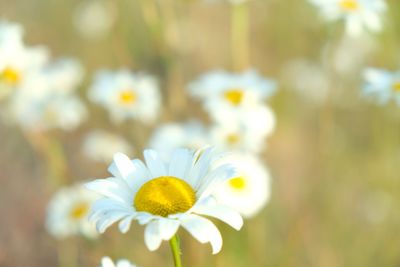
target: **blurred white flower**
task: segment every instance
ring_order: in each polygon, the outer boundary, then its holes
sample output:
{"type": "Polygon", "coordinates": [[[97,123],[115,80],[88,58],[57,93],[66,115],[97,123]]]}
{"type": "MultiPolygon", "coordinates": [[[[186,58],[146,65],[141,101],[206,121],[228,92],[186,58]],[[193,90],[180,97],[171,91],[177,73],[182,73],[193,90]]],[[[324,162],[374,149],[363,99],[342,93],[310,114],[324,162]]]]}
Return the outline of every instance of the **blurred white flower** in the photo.
{"type": "Polygon", "coordinates": [[[46,226],[48,232],[58,239],[62,239],[74,235],[82,235],[89,238],[93,238],[97,236],[97,233],[94,225],[88,221],[88,214],[91,206],[98,196],[84,188],[80,183],[69,187],[65,187],[59,190],[53,197],[48,205],[47,211],[46,226]]]}
{"type": "Polygon", "coordinates": [[[37,131],[42,131],[56,128],[60,128],[64,130],[70,130],[76,128],[86,117],[86,110],[83,104],[78,97],[73,94],[81,81],[83,76],[83,69],[79,63],[73,60],[64,59],[44,67],[29,74],[10,100],[10,112],[12,117],[25,129],[37,131]]]}
{"type": "Polygon", "coordinates": [[[300,96],[314,104],[319,104],[323,103],[327,96],[329,91],[330,85],[330,79],[328,74],[325,70],[322,65],[309,61],[305,59],[297,59],[289,63],[283,68],[282,79],[285,83],[285,85],[297,91],[300,96]]]}
{"type": "Polygon", "coordinates": [[[107,257],[103,257],[101,263],[100,267],[135,267],[137,266],[131,263],[127,260],[125,259],[121,259],[116,262],[116,264],[110,259],[112,258],[107,257]]]}
{"type": "Polygon", "coordinates": [[[241,112],[236,114],[236,117],[231,115],[223,110],[217,110],[221,119],[211,126],[210,133],[210,143],[222,151],[239,150],[237,151],[258,153],[265,149],[266,139],[268,137],[274,132],[276,124],[275,116],[271,109],[267,106],[259,105],[254,107],[241,109],[241,112]],[[225,116],[225,120],[222,120],[223,116],[225,116]]]}
{"type": "Polygon", "coordinates": [[[210,72],[202,76],[196,81],[192,82],[189,86],[190,93],[195,97],[202,100],[205,108],[212,118],[218,115],[218,111],[223,110],[227,110],[231,113],[240,112],[242,108],[247,108],[256,106],[265,103],[266,99],[276,92],[276,84],[274,81],[266,79],[260,76],[255,70],[251,70],[238,74],[226,72],[226,71],[219,70],[210,72]]]}
{"type": "Polygon", "coordinates": [[[386,70],[373,68],[367,68],[364,72],[364,84],[362,88],[363,95],[370,97],[374,97],[380,104],[385,104],[391,100],[394,100],[400,106],[400,71],[394,72],[390,72],[386,70]]]}
{"type": "Polygon", "coordinates": [[[207,131],[202,123],[198,121],[193,120],[185,123],[169,123],[161,125],[157,128],[156,128],[151,137],[149,143],[149,147],[168,155],[174,150],[181,147],[192,149],[199,149],[203,147],[208,144],[208,136],[207,131]]]}
{"type": "Polygon", "coordinates": [[[116,72],[101,71],[96,75],[95,80],[89,91],[89,96],[90,100],[105,107],[109,112],[113,121],[118,123],[131,118],[138,119],[146,123],[153,123],[159,114],[161,97],[160,94],[156,79],[152,76],[140,73],[135,74],[130,72],[127,70],[121,70],[116,72]]]}
{"type": "Polygon", "coordinates": [[[231,164],[236,167],[237,175],[220,185],[213,194],[219,202],[231,207],[241,213],[243,217],[248,218],[255,216],[268,202],[270,198],[270,176],[266,167],[254,156],[250,154],[239,154],[231,154],[222,160],[219,164],[231,164]]]}
{"type": "Polygon", "coordinates": [[[73,23],[76,29],[83,37],[91,39],[103,38],[110,32],[113,26],[116,19],[116,8],[113,1],[103,0],[86,0],[80,2],[76,8],[73,15],[73,23]]]}
{"type": "Polygon", "coordinates": [[[35,70],[43,66],[48,61],[48,54],[46,49],[42,47],[27,47],[23,42],[23,30],[21,26],[17,24],[1,21],[0,22],[0,96],[10,92],[11,89],[20,85],[26,77],[29,71],[35,70]]]}
{"type": "Polygon", "coordinates": [[[232,209],[209,200],[214,198],[210,195],[218,185],[234,175],[234,167],[229,165],[221,165],[217,168],[210,170],[216,158],[211,148],[194,151],[184,149],[178,149],[173,151],[168,161],[164,161],[159,153],[153,150],[144,150],[144,156],[146,165],[138,159],[131,160],[123,154],[115,154],[114,161],[108,169],[114,177],[103,179],[99,179],[86,184],[87,188],[100,194],[104,197],[95,202],[91,211],[90,220],[95,222],[99,232],[103,233],[109,226],[118,221],[120,231],[126,233],[129,229],[132,220],[136,220],[142,225],[146,225],[145,232],[145,242],[149,250],[153,251],[159,248],[163,240],[170,240],[175,234],[180,226],[184,228],[201,243],[210,243],[214,254],[219,252],[222,247],[222,238],[219,231],[213,223],[202,215],[218,218],[238,230],[242,227],[243,221],[240,215],[232,209]]]}
{"type": "Polygon", "coordinates": [[[132,148],[130,144],[124,139],[118,135],[112,134],[102,130],[95,130],[86,135],[83,146],[83,150],[86,156],[95,161],[104,162],[111,162],[115,153],[120,152],[127,154],[132,154],[132,148]]]}
{"type": "Polygon", "coordinates": [[[382,28],[381,16],[387,8],[385,0],[308,0],[313,4],[320,8],[323,16],[329,21],[343,20],[344,21],[347,33],[352,36],[359,36],[364,30],[368,30],[374,32],[380,31],[382,28]]]}

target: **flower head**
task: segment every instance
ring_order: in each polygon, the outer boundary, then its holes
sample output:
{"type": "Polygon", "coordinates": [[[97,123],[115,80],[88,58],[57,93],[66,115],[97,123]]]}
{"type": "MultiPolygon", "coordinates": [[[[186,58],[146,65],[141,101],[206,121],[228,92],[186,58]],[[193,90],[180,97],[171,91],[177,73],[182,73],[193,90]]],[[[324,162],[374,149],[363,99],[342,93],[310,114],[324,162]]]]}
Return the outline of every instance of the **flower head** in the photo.
{"type": "Polygon", "coordinates": [[[375,32],[380,31],[382,27],[381,18],[382,13],[386,10],[386,2],[383,0],[308,0],[321,9],[321,13],[326,19],[331,21],[342,20],[345,22],[346,31],[348,34],[353,36],[360,35],[364,29],[375,32]]]}
{"type": "Polygon", "coordinates": [[[0,89],[7,89],[16,88],[21,84],[29,72],[33,70],[33,71],[42,66],[47,62],[48,58],[47,50],[41,47],[27,47],[23,41],[23,30],[21,26],[17,24],[1,21],[0,22],[0,89]]]}
{"type": "Polygon", "coordinates": [[[138,73],[137,75],[126,70],[119,70],[121,71],[114,72],[102,71],[98,73],[92,86],[89,92],[89,98],[94,102],[101,105],[106,108],[115,122],[121,122],[128,119],[135,118],[147,123],[151,123],[157,118],[160,107],[160,94],[156,80],[151,76],[138,73]]]}
{"type": "Polygon", "coordinates": [[[235,176],[221,184],[217,189],[214,194],[218,201],[235,209],[242,214],[243,217],[249,218],[254,216],[268,203],[270,196],[270,176],[267,169],[263,165],[257,158],[250,154],[232,154],[219,163],[224,164],[229,163],[234,164],[237,168],[237,173],[235,176]]]}
{"type": "Polygon", "coordinates": [[[225,114],[229,113],[231,117],[241,113],[243,109],[249,109],[265,103],[266,99],[276,92],[276,84],[274,81],[263,78],[255,70],[250,70],[240,74],[235,74],[223,71],[216,71],[205,74],[196,81],[189,85],[189,91],[193,96],[202,100],[205,108],[212,118],[218,120],[225,116],[219,115],[221,112],[225,114]]]}
{"type": "Polygon", "coordinates": [[[73,235],[81,234],[86,237],[92,238],[97,236],[94,224],[90,223],[87,218],[88,216],[90,207],[98,196],[84,188],[80,184],[69,187],[63,188],[56,193],[51,200],[48,206],[47,212],[46,227],[49,232],[50,233],[57,238],[61,239],[73,235]]]}
{"type": "Polygon", "coordinates": [[[10,104],[10,111],[11,115],[23,128],[36,131],[42,131],[57,128],[68,130],[76,128],[86,118],[86,111],[85,107],[79,98],[73,94],[77,88],[83,77],[83,69],[79,63],[74,60],[64,59],[48,65],[29,74],[11,99],[10,104]]]}
{"type": "Polygon", "coordinates": [[[395,72],[391,72],[381,69],[369,68],[364,71],[364,78],[365,82],[362,88],[363,94],[366,96],[371,96],[376,98],[379,103],[385,104],[391,100],[395,100],[395,102],[400,106],[400,71],[395,72]]]}
{"type": "Polygon", "coordinates": [[[88,188],[104,196],[94,204],[91,211],[90,220],[96,222],[98,231],[103,232],[112,224],[120,220],[119,226],[120,232],[128,232],[132,220],[137,220],[139,224],[146,225],[145,234],[145,243],[150,250],[156,250],[163,240],[170,240],[181,226],[188,231],[201,243],[211,243],[214,253],[219,252],[222,246],[222,239],[220,233],[213,223],[202,215],[218,218],[236,229],[240,229],[243,223],[241,216],[231,209],[214,201],[211,195],[216,186],[233,175],[234,169],[229,165],[222,165],[215,169],[211,169],[215,156],[211,148],[194,151],[184,149],[178,149],[174,151],[168,161],[163,160],[160,154],[153,150],[144,150],[144,156],[146,164],[137,159],[131,160],[126,156],[120,153],[116,154],[109,170],[113,176],[106,179],[99,179],[87,184],[88,188]]]}

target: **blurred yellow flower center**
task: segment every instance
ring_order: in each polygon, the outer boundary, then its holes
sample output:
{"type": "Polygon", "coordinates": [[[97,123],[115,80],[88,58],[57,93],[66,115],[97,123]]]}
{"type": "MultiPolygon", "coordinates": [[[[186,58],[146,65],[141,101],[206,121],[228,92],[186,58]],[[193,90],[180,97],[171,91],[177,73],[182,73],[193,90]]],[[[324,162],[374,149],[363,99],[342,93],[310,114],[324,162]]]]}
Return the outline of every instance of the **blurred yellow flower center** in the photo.
{"type": "Polygon", "coordinates": [[[357,0],[342,0],[340,3],[340,5],[344,10],[349,11],[354,11],[358,9],[359,8],[359,4],[358,4],[357,0]]]}
{"type": "Polygon", "coordinates": [[[195,192],[189,184],[183,180],[172,176],[161,176],[146,183],[139,189],[134,200],[134,206],[139,211],[144,211],[156,215],[165,217],[171,214],[186,212],[188,210],[194,205],[196,199],[195,192]]]}
{"type": "Polygon", "coordinates": [[[244,178],[242,177],[236,177],[229,180],[229,185],[234,189],[238,191],[240,191],[246,188],[246,182],[244,178]]]}
{"type": "Polygon", "coordinates": [[[136,99],[137,99],[137,95],[133,91],[129,90],[125,90],[120,93],[119,98],[120,103],[126,105],[130,105],[134,103],[135,103],[136,99]]]}
{"type": "Polygon", "coordinates": [[[393,90],[396,92],[400,92],[400,82],[395,82],[393,85],[393,90]]]}
{"type": "Polygon", "coordinates": [[[237,134],[234,133],[232,134],[227,135],[226,139],[229,145],[233,145],[237,144],[240,140],[240,136],[237,134]]]}
{"type": "Polygon", "coordinates": [[[3,81],[11,85],[16,85],[20,81],[21,77],[20,73],[16,70],[12,68],[7,67],[1,72],[0,73],[0,81],[3,81]]]}
{"type": "Polygon", "coordinates": [[[243,90],[239,89],[233,89],[226,91],[224,94],[225,99],[231,103],[233,105],[237,106],[241,104],[244,95],[243,90]]]}
{"type": "Polygon", "coordinates": [[[75,205],[70,212],[70,218],[76,220],[84,218],[88,213],[89,209],[89,204],[86,202],[80,202],[75,205]]]}

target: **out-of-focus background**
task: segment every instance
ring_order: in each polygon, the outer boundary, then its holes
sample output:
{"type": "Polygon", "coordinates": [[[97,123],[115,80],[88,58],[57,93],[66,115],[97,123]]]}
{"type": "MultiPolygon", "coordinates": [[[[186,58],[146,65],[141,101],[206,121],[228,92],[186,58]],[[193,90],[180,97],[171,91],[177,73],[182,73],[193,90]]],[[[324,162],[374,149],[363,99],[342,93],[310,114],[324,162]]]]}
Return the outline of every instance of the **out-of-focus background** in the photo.
{"type": "MultiPolygon", "coordinates": [[[[208,245],[201,245],[182,230],[183,258],[188,267],[206,266],[319,267],[355,266],[372,267],[400,267],[400,164],[400,109],[394,104],[378,105],[361,96],[362,69],[367,66],[395,69],[400,67],[400,1],[388,1],[389,8],[384,18],[384,31],[354,39],[343,37],[341,25],[323,22],[317,9],[304,0],[254,0],[249,2],[250,40],[250,66],[258,69],[261,73],[278,81],[280,90],[269,100],[277,118],[277,127],[262,154],[272,173],[272,195],[270,203],[258,216],[247,221],[239,233],[220,223],[225,246],[220,254],[212,256],[208,245]]],[[[0,0],[0,18],[23,24],[25,31],[25,41],[31,45],[46,45],[54,57],[71,56],[79,59],[86,68],[86,80],[79,92],[84,100],[94,71],[105,68],[116,69],[124,67],[154,74],[160,79],[163,98],[163,113],[158,123],[206,117],[199,104],[188,96],[185,85],[203,73],[218,68],[233,70],[230,15],[231,5],[223,1],[177,0],[152,1],[148,0],[102,0],[108,7],[85,16],[85,5],[99,0],[69,1],[43,0],[0,0]]],[[[140,266],[173,266],[167,242],[156,252],[149,252],[143,243],[143,228],[134,223],[130,232],[122,236],[114,226],[95,242],[78,237],[58,242],[46,232],[44,225],[47,204],[55,190],[46,183],[47,168],[44,162],[48,155],[37,150],[18,127],[2,119],[0,123],[0,267],[57,266],[59,252],[78,254],[78,266],[97,266],[102,255],[129,258],[140,266]]],[[[73,132],[52,131],[52,135],[62,141],[68,164],[68,183],[107,176],[106,165],[95,164],[81,155],[82,138],[90,129],[99,127],[125,133],[129,125],[110,124],[104,109],[90,105],[90,120],[73,132]]],[[[143,140],[142,147],[155,127],[138,124],[135,128],[143,128],[140,132],[125,134],[131,140],[143,140]]],[[[131,156],[141,157],[139,146],[131,156]]]]}

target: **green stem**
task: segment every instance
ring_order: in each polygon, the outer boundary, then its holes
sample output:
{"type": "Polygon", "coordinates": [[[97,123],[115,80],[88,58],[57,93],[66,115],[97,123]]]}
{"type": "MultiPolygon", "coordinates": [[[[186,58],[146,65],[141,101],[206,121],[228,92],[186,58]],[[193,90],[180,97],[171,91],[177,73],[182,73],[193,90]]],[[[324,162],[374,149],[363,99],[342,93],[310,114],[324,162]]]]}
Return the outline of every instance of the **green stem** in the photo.
{"type": "Polygon", "coordinates": [[[241,3],[239,4],[233,4],[231,10],[231,22],[232,54],[233,66],[236,70],[240,70],[244,68],[248,67],[249,59],[249,18],[248,3],[241,3]]]}
{"type": "Polygon", "coordinates": [[[171,250],[173,255],[175,266],[176,267],[182,267],[181,258],[181,253],[180,248],[179,239],[177,235],[174,235],[170,241],[171,250]]]}

